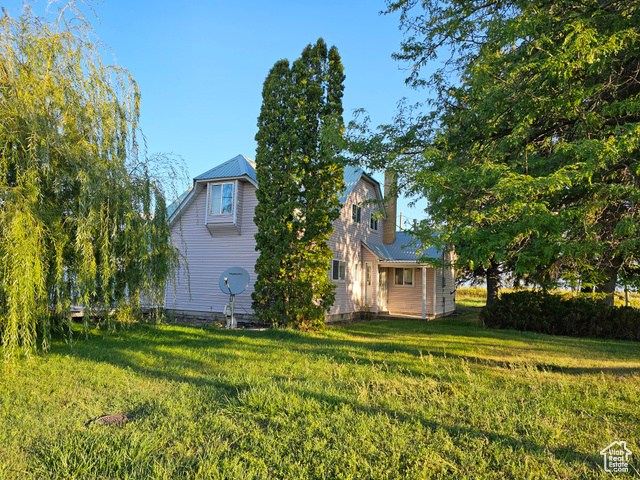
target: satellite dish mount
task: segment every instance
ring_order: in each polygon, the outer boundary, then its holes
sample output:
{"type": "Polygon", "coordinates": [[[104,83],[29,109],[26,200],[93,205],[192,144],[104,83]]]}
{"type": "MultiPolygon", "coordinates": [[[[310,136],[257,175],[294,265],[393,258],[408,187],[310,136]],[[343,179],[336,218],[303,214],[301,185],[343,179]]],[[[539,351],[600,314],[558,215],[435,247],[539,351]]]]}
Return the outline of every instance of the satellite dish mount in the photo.
{"type": "Polygon", "coordinates": [[[220,276],[219,285],[222,292],[230,294],[229,302],[224,309],[224,313],[227,318],[226,328],[236,328],[237,324],[235,318],[235,295],[242,293],[245,290],[249,283],[250,279],[248,272],[242,267],[232,267],[225,270],[220,276]]]}

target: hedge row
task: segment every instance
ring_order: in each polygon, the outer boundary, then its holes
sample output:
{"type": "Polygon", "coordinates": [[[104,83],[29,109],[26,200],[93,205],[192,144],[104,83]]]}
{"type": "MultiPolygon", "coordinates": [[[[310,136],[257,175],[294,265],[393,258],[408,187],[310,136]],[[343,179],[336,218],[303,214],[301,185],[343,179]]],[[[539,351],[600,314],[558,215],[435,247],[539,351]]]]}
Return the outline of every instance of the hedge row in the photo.
{"type": "Polygon", "coordinates": [[[610,307],[586,298],[566,298],[535,291],[522,291],[502,294],[500,298],[489,307],[485,307],[480,314],[481,323],[486,327],[530,331],[554,335],[562,335],[578,337],[591,337],[640,341],[640,310],[629,307],[610,307]]]}

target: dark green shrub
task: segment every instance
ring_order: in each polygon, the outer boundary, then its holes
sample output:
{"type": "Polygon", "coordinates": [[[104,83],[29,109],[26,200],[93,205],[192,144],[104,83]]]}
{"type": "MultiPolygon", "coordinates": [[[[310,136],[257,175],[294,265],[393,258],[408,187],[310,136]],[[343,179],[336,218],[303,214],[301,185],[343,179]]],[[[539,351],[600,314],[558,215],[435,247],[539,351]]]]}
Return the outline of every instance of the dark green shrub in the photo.
{"type": "Polygon", "coordinates": [[[565,298],[536,291],[523,291],[503,294],[493,305],[484,308],[480,314],[481,323],[488,328],[512,329],[556,335],[618,339],[640,341],[640,310],[629,307],[610,307],[586,298],[565,298]]]}

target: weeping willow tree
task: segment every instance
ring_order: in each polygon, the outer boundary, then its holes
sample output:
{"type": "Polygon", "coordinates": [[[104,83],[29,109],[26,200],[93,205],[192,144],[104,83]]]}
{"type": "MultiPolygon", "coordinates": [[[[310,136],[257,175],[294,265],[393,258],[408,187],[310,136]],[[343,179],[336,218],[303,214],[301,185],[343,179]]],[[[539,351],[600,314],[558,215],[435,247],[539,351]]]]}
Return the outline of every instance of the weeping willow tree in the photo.
{"type": "Polygon", "coordinates": [[[48,350],[52,325],[67,325],[72,305],[81,305],[85,312],[85,333],[89,327],[87,317],[96,316],[110,323],[111,311],[121,315],[138,311],[141,297],[153,304],[160,304],[166,282],[176,256],[169,241],[166,204],[154,161],[141,153],[138,125],[140,101],[139,87],[125,69],[103,64],[104,47],[96,41],[90,25],[80,11],[71,3],[52,20],[37,17],[28,6],[15,20],[5,12],[0,24],[0,331],[5,357],[28,354],[39,348],[48,350]]]}

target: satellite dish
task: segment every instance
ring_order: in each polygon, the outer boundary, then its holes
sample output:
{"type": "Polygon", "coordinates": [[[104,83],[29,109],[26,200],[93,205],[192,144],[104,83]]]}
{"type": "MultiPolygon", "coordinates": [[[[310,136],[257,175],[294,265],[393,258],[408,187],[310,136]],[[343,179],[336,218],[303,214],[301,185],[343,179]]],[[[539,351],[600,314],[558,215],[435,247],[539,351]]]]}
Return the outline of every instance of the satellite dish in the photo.
{"type": "Polygon", "coordinates": [[[242,293],[248,286],[250,279],[248,272],[243,267],[232,267],[227,269],[221,274],[219,282],[220,289],[225,293],[235,295],[242,293]]]}

